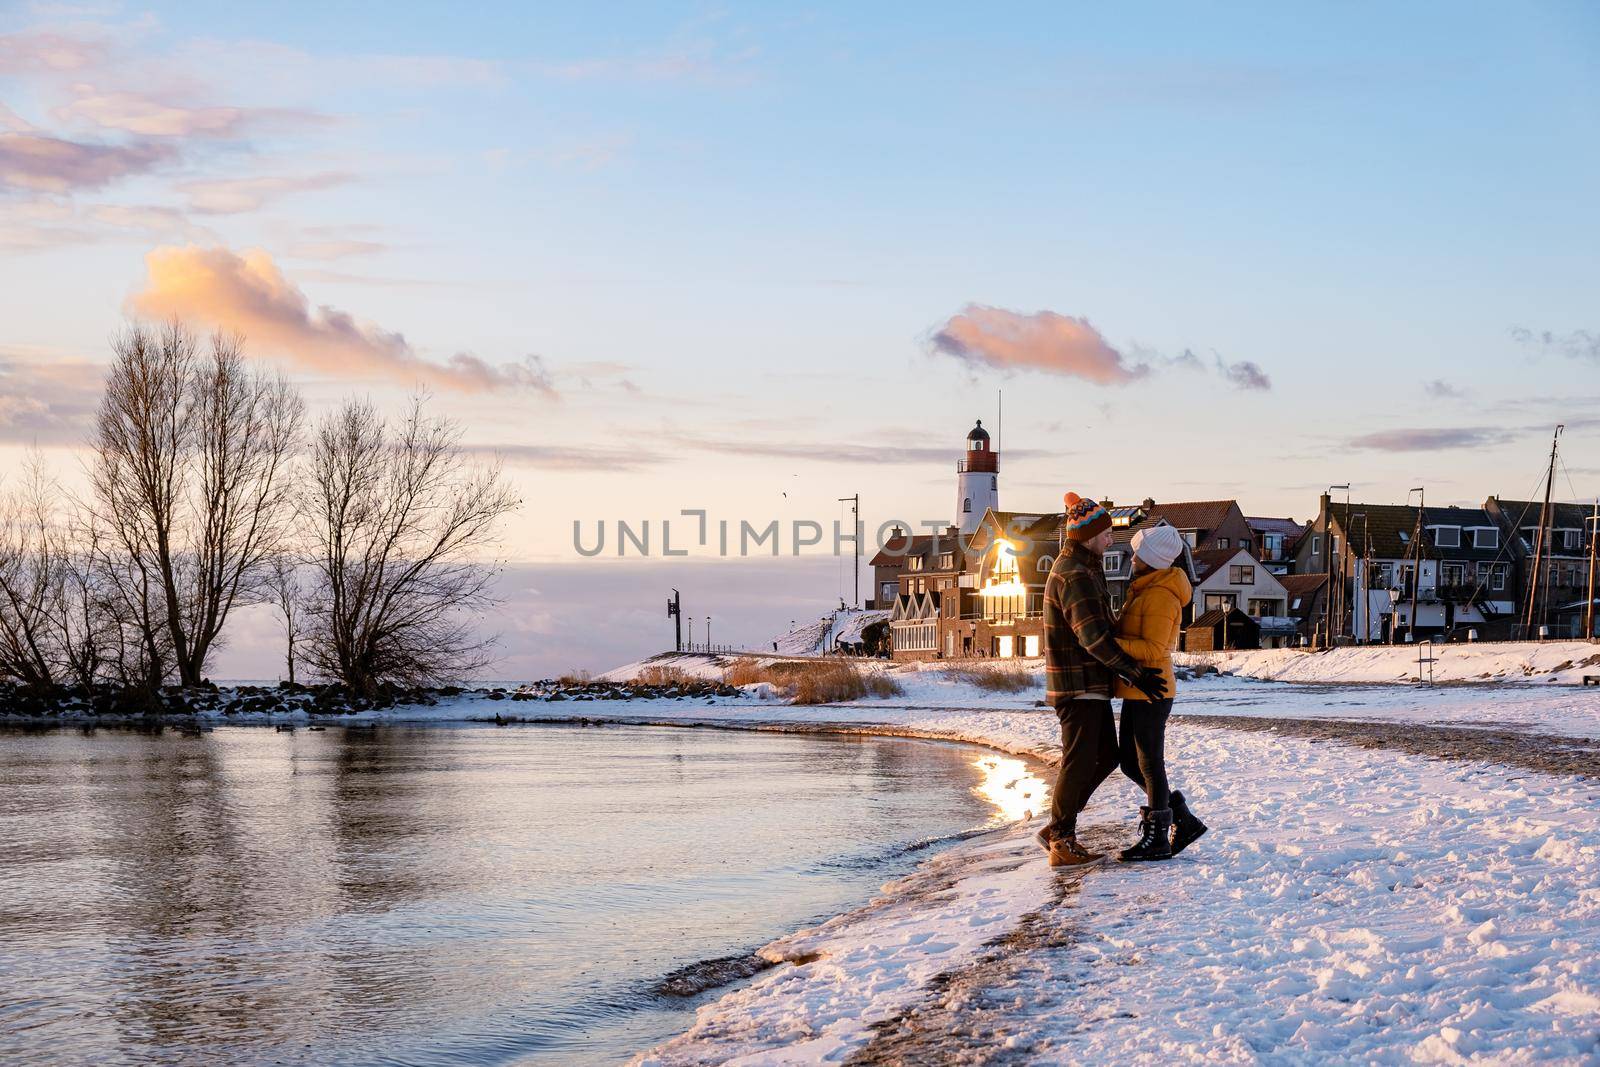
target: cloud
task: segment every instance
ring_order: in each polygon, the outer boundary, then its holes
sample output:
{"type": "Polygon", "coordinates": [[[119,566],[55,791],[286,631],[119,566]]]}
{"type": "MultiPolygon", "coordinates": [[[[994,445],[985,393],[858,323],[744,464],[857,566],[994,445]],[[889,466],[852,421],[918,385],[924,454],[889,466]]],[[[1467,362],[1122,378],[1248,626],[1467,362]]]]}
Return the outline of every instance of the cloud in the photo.
{"type": "Polygon", "coordinates": [[[103,366],[80,361],[40,362],[0,353],[0,441],[44,445],[77,445],[88,439],[102,390],[105,370],[103,366]]]}
{"type": "Polygon", "coordinates": [[[168,145],[150,142],[138,142],[120,145],[76,141],[28,132],[0,132],[0,187],[64,194],[83,189],[98,189],[129,176],[146,172],[176,158],[177,153],[168,145]]]}
{"type": "Polygon", "coordinates": [[[258,210],[266,203],[297,192],[321,190],[344,184],[352,180],[352,176],[344,173],[327,172],[295,177],[280,176],[194,181],[179,184],[178,189],[187,196],[189,209],[202,214],[238,214],[258,210]]]}
{"type": "Polygon", "coordinates": [[[103,40],[81,35],[70,35],[45,31],[26,31],[0,35],[0,74],[57,74],[77,72],[104,64],[109,49],[103,40]]]}
{"type": "Polygon", "coordinates": [[[1568,357],[1594,363],[1600,364],[1600,333],[1584,330],[1575,330],[1562,335],[1548,330],[1536,332],[1523,327],[1513,327],[1509,332],[1513,339],[1522,344],[1547,351],[1552,351],[1568,357]]]}
{"type": "Polygon", "coordinates": [[[548,470],[616,471],[631,471],[664,463],[667,457],[657,452],[636,448],[618,448],[503,444],[499,445],[466,445],[467,450],[484,457],[501,459],[508,464],[548,470]]]}
{"type": "Polygon", "coordinates": [[[1376,432],[1351,438],[1347,443],[1349,447],[1362,450],[1397,452],[1417,452],[1499,445],[1511,439],[1514,435],[1502,429],[1483,427],[1458,427],[1454,428],[1413,428],[1376,432]]]}
{"type": "MultiPolygon", "coordinates": [[[[707,438],[684,434],[672,434],[667,437],[681,447],[716,453],[790,460],[863,465],[930,465],[944,467],[954,454],[948,445],[926,446],[884,444],[862,441],[847,445],[832,443],[822,448],[812,439],[788,441],[754,440],[746,438],[707,438]]],[[[1058,457],[1064,454],[1058,451],[1013,448],[1005,451],[1005,459],[1016,460],[1047,456],[1058,457]]]]}
{"type": "Polygon", "coordinates": [[[1124,385],[1149,375],[1149,365],[1131,364],[1086,320],[1043,310],[1029,315],[1005,309],[980,305],[968,305],[961,313],[953,316],[932,334],[929,343],[932,350],[971,364],[1009,371],[1029,369],[1073,377],[1104,385],[1124,385]]]}
{"type": "Polygon", "coordinates": [[[1240,361],[1230,364],[1223,361],[1219,355],[1216,359],[1217,370],[1224,378],[1237,389],[1255,391],[1270,391],[1272,387],[1270,378],[1254,361],[1240,361]]]}
{"type": "Polygon", "coordinates": [[[1468,395],[1468,391],[1444,379],[1433,379],[1423,383],[1423,389],[1426,394],[1437,399],[1459,399],[1468,395]]]}
{"type": "Polygon", "coordinates": [[[250,108],[235,106],[195,106],[138,92],[101,90],[92,85],[80,83],[70,87],[75,99],[52,110],[53,118],[62,123],[82,123],[145,137],[159,138],[230,139],[242,135],[248,127],[272,123],[298,125],[328,122],[325,117],[309,111],[280,108],[250,108]]]}
{"type": "Polygon", "coordinates": [[[341,240],[302,241],[291,244],[286,251],[288,256],[292,258],[325,261],[332,261],[357,256],[374,254],[385,251],[389,246],[381,242],[366,240],[345,239],[341,240]]]}
{"type": "Polygon", "coordinates": [[[401,334],[359,321],[346,312],[326,305],[313,308],[306,296],[284,276],[267,252],[256,249],[240,255],[224,247],[164,246],[146,255],[148,278],[143,289],[129,299],[129,311],[148,318],[179,318],[241,332],[250,342],[281,354],[302,368],[335,377],[370,377],[473,393],[496,389],[530,390],[556,396],[548,372],[539,358],[531,355],[523,363],[493,365],[470,353],[458,353],[442,364],[423,359],[401,334]]]}

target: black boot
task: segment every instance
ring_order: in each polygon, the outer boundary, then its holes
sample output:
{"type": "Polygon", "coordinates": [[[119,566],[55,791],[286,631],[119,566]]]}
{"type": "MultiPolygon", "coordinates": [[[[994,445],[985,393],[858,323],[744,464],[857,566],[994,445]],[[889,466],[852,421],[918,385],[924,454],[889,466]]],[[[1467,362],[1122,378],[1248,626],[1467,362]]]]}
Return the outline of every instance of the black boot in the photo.
{"type": "Polygon", "coordinates": [[[1119,857],[1124,862],[1150,861],[1170,859],[1173,853],[1169,839],[1169,833],[1172,823],[1173,813],[1171,809],[1152,809],[1141,806],[1140,841],[1133,846],[1120,852],[1119,857]]]}
{"type": "Polygon", "coordinates": [[[1171,854],[1177,855],[1208,831],[1207,826],[1193,814],[1181,792],[1173,791],[1170,800],[1173,816],[1173,830],[1171,846],[1171,854]]]}

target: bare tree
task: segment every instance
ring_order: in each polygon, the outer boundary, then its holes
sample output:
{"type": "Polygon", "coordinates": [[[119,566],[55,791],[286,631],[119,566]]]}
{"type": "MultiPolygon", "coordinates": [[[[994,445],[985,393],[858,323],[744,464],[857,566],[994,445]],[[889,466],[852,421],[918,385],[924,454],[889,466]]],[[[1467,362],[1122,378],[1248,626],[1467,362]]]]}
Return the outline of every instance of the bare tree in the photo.
{"type": "Polygon", "coordinates": [[[121,662],[142,664],[145,685],[156,686],[174,673],[183,685],[198,684],[232,607],[265,598],[267,563],[282,545],[291,515],[290,467],[303,420],[303,402],[283,378],[247,368],[240,338],[214,334],[203,356],[193,334],[175,320],[154,331],[133,325],[114,341],[115,358],[98,417],[91,470],[96,526],[105,532],[98,551],[104,572],[115,585],[117,617],[132,628],[138,654],[122,656],[121,662]]]}
{"type": "Polygon", "coordinates": [[[292,686],[296,681],[297,643],[300,635],[306,591],[301,581],[296,561],[281,554],[272,559],[268,580],[273,601],[278,611],[285,635],[286,679],[292,686]]]}
{"type": "Polygon", "coordinates": [[[36,452],[27,459],[23,483],[0,504],[0,675],[32,687],[48,687],[58,684],[61,667],[58,621],[64,607],[66,550],[55,505],[61,494],[36,452]]]}
{"type": "Polygon", "coordinates": [[[33,452],[25,463],[23,481],[0,505],[0,675],[30,686],[45,687],[74,683],[88,687],[104,680],[111,622],[104,600],[103,585],[87,541],[94,531],[84,526],[39,454],[33,452]]]}
{"type": "Polygon", "coordinates": [[[467,677],[491,662],[490,639],[473,630],[470,617],[493,604],[493,571],[480,557],[494,542],[497,521],[520,505],[497,469],[472,465],[459,445],[460,430],[447,419],[425,417],[420,396],[396,425],[389,426],[368,403],[349,402],[319,424],[311,445],[310,476],[313,565],[318,580],[309,610],[308,662],[360,691],[371,693],[386,682],[420,684],[467,677]]]}

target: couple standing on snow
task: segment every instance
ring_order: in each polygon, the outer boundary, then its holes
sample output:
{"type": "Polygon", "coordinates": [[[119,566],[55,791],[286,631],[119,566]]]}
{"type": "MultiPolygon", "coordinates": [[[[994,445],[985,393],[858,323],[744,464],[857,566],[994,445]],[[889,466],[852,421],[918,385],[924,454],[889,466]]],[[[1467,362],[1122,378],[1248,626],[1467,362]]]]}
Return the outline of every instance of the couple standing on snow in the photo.
{"type": "Polygon", "coordinates": [[[1070,492],[1065,495],[1065,538],[1046,583],[1044,601],[1047,696],[1061,723],[1063,756],[1052,798],[1051,822],[1038,834],[1053,866],[1081,865],[1101,859],[1076,840],[1076,819],[1098,787],[1117,767],[1146,792],[1147,806],[1141,807],[1140,841],[1118,854],[1123,861],[1164,860],[1181,851],[1207,830],[1192,813],[1181,793],[1169,789],[1164,756],[1164,737],[1175,685],[1171,656],[1192,588],[1185,568],[1177,565],[1185,545],[1177,529],[1161,524],[1133,536],[1134,568],[1122,614],[1113,619],[1103,568],[1103,555],[1112,542],[1112,522],[1104,506],[1070,492]],[[1112,716],[1111,698],[1122,697],[1120,743],[1112,716]]]}

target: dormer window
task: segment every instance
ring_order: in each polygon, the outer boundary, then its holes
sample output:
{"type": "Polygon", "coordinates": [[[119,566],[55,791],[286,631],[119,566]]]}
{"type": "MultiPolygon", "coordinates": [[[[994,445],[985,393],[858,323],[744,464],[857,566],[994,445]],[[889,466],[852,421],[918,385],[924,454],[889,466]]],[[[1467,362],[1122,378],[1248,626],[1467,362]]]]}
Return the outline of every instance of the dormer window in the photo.
{"type": "Polygon", "coordinates": [[[1118,571],[1121,565],[1121,553],[1112,552],[1103,555],[1103,568],[1106,572],[1111,573],[1118,571]]]}
{"type": "Polygon", "coordinates": [[[1434,527],[1434,542],[1437,547],[1444,548],[1460,548],[1460,528],[1453,526],[1434,527]]]}
{"type": "Polygon", "coordinates": [[[1497,549],[1499,545],[1499,530],[1495,528],[1480,528],[1474,528],[1474,547],[1481,550],[1486,549],[1497,549]]]}

